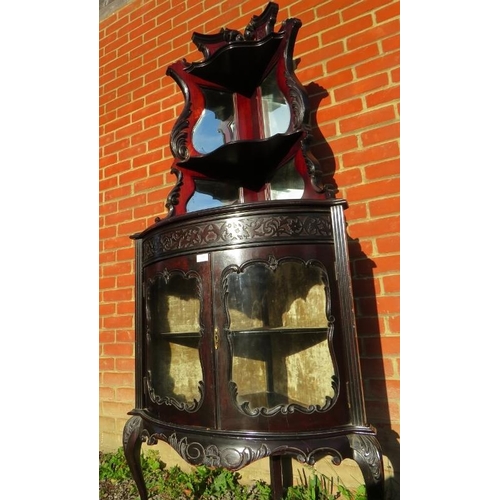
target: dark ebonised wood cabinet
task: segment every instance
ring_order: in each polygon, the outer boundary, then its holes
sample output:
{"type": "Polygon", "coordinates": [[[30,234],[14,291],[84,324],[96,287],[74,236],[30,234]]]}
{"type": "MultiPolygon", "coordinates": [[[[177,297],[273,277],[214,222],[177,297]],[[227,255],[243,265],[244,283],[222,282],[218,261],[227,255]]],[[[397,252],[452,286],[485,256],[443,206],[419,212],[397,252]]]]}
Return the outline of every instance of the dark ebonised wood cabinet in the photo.
{"type": "Polygon", "coordinates": [[[359,361],[344,215],[346,201],[334,198],[332,188],[323,182],[320,166],[307,148],[310,134],[306,91],[294,76],[292,54],[300,20],[287,19],[276,34],[273,30],[279,6],[271,2],[260,16],[254,16],[243,34],[227,29],[216,35],[193,34],[193,40],[205,57],[201,64],[181,61],[170,66],[166,72],[180,85],[186,105],[171,134],[171,146],[177,183],[167,199],[167,216],[134,237],[136,253],[136,402],[123,433],[124,450],[142,499],[148,499],[139,460],[142,442],[165,441],[189,463],[239,469],[261,458],[270,457],[271,477],[275,498],[280,498],[289,482],[290,457],[308,465],[329,454],[336,465],[350,457],[360,465],[370,499],[383,498],[382,454],[374,429],[366,422],[359,361]]]}

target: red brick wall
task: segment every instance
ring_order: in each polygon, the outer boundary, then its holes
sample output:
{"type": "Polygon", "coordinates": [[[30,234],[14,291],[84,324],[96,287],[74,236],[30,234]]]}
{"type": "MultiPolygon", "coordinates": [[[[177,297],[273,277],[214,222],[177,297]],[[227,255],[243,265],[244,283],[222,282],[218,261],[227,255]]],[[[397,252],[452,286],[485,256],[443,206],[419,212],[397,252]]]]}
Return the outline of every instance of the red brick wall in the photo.
{"type": "MultiPolygon", "coordinates": [[[[358,329],[368,420],[378,428],[385,453],[395,462],[399,427],[399,78],[399,2],[391,0],[281,0],[276,30],[285,18],[296,17],[303,21],[293,56],[300,59],[296,74],[311,95],[315,142],[313,151],[326,171],[333,172],[340,196],[348,200],[347,220],[358,321],[358,329]]],[[[134,403],[134,251],[129,235],[146,228],[156,217],[165,215],[164,203],[175,179],[169,174],[172,158],[169,147],[169,133],[184,104],[180,89],[164,72],[168,65],[184,57],[191,62],[203,59],[191,41],[192,32],[216,33],[223,27],[244,30],[252,15],[260,14],[267,4],[266,0],[135,0],[100,22],[100,449],[112,449],[120,445],[123,426],[134,403]]]]}

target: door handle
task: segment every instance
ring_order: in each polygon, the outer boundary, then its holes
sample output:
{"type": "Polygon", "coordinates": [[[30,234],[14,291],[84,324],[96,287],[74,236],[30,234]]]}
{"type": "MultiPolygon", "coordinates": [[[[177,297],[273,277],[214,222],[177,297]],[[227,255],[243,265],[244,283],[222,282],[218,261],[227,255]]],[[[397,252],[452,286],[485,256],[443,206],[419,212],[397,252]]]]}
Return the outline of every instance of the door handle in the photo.
{"type": "Polygon", "coordinates": [[[215,327],[214,332],[214,337],[213,335],[214,341],[214,346],[216,350],[219,348],[219,331],[217,327],[215,327]]]}

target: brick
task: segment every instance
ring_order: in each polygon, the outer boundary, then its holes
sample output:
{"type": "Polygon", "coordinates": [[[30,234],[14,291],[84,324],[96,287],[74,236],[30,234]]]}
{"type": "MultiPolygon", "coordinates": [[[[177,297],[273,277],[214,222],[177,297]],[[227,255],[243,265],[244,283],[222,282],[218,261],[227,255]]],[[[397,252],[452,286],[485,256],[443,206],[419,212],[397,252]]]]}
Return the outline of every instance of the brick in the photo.
{"type": "Polygon", "coordinates": [[[107,155],[114,153],[116,153],[130,146],[130,140],[129,138],[125,138],[117,141],[104,147],[104,154],[107,155]]]}
{"type": "Polygon", "coordinates": [[[391,235],[389,236],[384,236],[376,238],[376,243],[379,254],[384,254],[398,252],[400,251],[400,239],[399,235],[391,235]]]}
{"type": "Polygon", "coordinates": [[[100,359],[99,357],[99,370],[102,371],[110,371],[114,370],[115,358],[105,358],[101,357],[100,359]]]}
{"type": "Polygon", "coordinates": [[[373,398],[388,399],[386,398],[392,399],[399,400],[400,394],[400,380],[370,380],[368,384],[369,389],[369,393],[373,398]]]}
{"type": "Polygon", "coordinates": [[[400,196],[395,196],[382,199],[373,200],[369,202],[369,212],[370,216],[374,218],[394,214],[400,213],[400,196]]]}
{"type": "Polygon", "coordinates": [[[382,277],[382,280],[384,293],[399,293],[400,291],[400,276],[398,275],[393,275],[391,276],[386,276],[382,277]]]}
{"type": "MultiPolygon", "coordinates": [[[[122,315],[120,316],[115,316],[107,317],[103,318],[103,328],[131,328],[133,325],[133,315],[122,315]]],[[[105,349],[105,354],[110,355],[128,355],[129,351],[131,350],[127,344],[111,344],[114,348],[105,349]],[[127,346],[126,348],[122,346],[127,346]]],[[[132,352],[130,352],[131,356],[132,352]]]]}
{"type": "Polygon", "coordinates": [[[399,20],[393,20],[386,23],[377,25],[369,29],[354,34],[346,40],[346,46],[348,50],[352,50],[376,42],[385,38],[396,33],[399,33],[400,27],[399,20]]]}
{"type": "Polygon", "coordinates": [[[146,145],[142,143],[141,144],[137,144],[130,147],[124,149],[119,152],[118,156],[119,160],[124,160],[126,159],[135,157],[142,154],[146,152],[146,145]]]}
{"type": "Polygon", "coordinates": [[[135,401],[135,390],[132,388],[117,388],[116,391],[116,401],[121,402],[126,402],[130,404],[131,402],[135,401]]]}
{"type": "MultiPolygon", "coordinates": [[[[356,300],[362,297],[370,297],[372,298],[381,291],[379,280],[375,280],[371,279],[365,277],[364,279],[352,279],[353,293],[356,300]]],[[[362,315],[366,313],[363,309],[362,311],[357,311],[362,315]]]]}
{"type": "MultiPolygon", "coordinates": [[[[117,306],[117,314],[124,314],[128,313],[133,314],[135,313],[135,304],[134,300],[129,302],[120,302],[117,306]]],[[[123,339],[117,336],[117,341],[121,342],[122,341],[129,340],[133,341],[134,337],[133,332],[127,332],[127,334],[132,338],[123,339]]],[[[133,275],[132,278],[134,278],[133,275]]]]}
{"type": "Polygon", "coordinates": [[[374,258],[372,262],[360,261],[354,263],[355,271],[352,275],[359,276],[377,276],[389,273],[393,274],[400,271],[400,259],[399,255],[390,255],[388,256],[378,256],[374,258]]]}
{"type": "MultiPolygon", "coordinates": [[[[145,204],[147,199],[145,194],[140,194],[138,195],[130,196],[126,198],[119,201],[118,206],[118,210],[123,210],[129,208],[133,208],[139,206],[141,206],[145,204]]],[[[135,212],[134,213],[134,217],[136,217],[135,212]]]]}
{"type": "Polygon", "coordinates": [[[387,86],[389,83],[389,78],[387,74],[383,73],[359,80],[353,82],[338,88],[334,90],[335,100],[338,102],[355,97],[359,97],[367,92],[377,90],[387,86]]]}
{"type": "Polygon", "coordinates": [[[399,101],[400,97],[400,85],[393,85],[391,87],[377,91],[373,93],[366,95],[365,99],[367,107],[372,107],[380,105],[388,102],[399,101]]]}
{"type": "MultiPolygon", "coordinates": [[[[120,117],[125,115],[129,115],[135,111],[142,109],[144,105],[143,99],[137,99],[117,109],[116,112],[117,117],[120,117]]],[[[131,118],[135,121],[134,117],[131,118]]]]}
{"type": "Polygon", "coordinates": [[[399,232],[400,226],[400,220],[398,215],[393,215],[393,216],[367,220],[363,222],[353,222],[349,224],[349,234],[355,238],[360,238],[372,236],[382,235],[399,232]]]}
{"type": "Polygon", "coordinates": [[[120,184],[125,184],[133,182],[139,179],[141,179],[147,176],[147,167],[143,167],[141,168],[133,168],[133,169],[126,172],[119,176],[119,180],[120,184]]]}
{"type": "Polygon", "coordinates": [[[359,78],[363,78],[367,76],[389,70],[400,65],[400,55],[399,51],[395,51],[375,58],[368,62],[363,63],[356,66],[355,69],[356,76],[359,78]]]}
{"type": "MultiPolygon", "coordinates": [[[[133,355],[133,343],[113,343],[111,344],[106,344],[103,346],[104,354],[110,356],[125,356],[129,357],[133,355]]],[[[119,385],[127,385],[125,384],[116,384],[119,385]]],[[[112,385],[114,384],[109,384],[112,385]]]]}
{"type": "Polygon", "coordinates": [[[375,18],[377,23],[380,23],[389,19],[399,17],[400,15],[400,2],[394,2],[389,5],[379,9],[375,13],[375,18]]]}
{"type": "Polygon", "coordinates": [[[116,258],[116,252],[114,251],[110,251],[106,252],[101,252],[99,255],[99,261],[100,265],[111,262],[114,262],[116,258]]]}
{"type": "Polygon", "coordinates": [[[336,172],[335,177],[336,184],[344,186],[355,185],[362,183],[362,177],[361,170],[357,168],[352,168],[354,169],[349,169],[336,172]]]}
{"type": "Polygon", "coordinates": [[[115,390],[108,387],[99,387],[99,399],[102,400],[108,400],[106,401],[114,400],[115,396],[115,390]]]}
{"type": "Polygon", "coordinates": [[[392,36],[384,40],[382,40],[382,48],[383,52],[389,52],[400,49],[400,35],[398,34],[393,36],[392,36]]]}
{"type": "Polygon", "coordinates": [[[122,236],[118,237],[112,238],[107,239],[104,243],[104,247],[106,250],[113,249],[130,246],[131,244],[130,239],[126,237],[122,236]]]}
{"type": "MultiPolygon", "coordinates": [[[[111,265],[101,267],[105,276],[114,276],[119,274],[130,273],[132,269],[131,263],[127,262],[122,262],[118,263],[115,263],[111,265]]],[[[116,230],[116,226],[112,228],[116,230]]]]}
{"type": "Polygon", "coordinates": [[[114,402],[103,401],[102,404],[103,411],[103,415],[108,416],[120,416],[125,417],[127,416],[127,412],[131,410],[131,406],[130,403],[114,402]]]}
{"type": "Polygon", "coordinates": [[[386,337],[375,338],[371,339],[365,338],[362,340],[363,352],[370,353],[381,353],[384,355],[398,355],[400,352],[400,336],[388,336],[386,337]]]}
{"type": "Polygon", "coordinates": [[[371,298],[360,298],[356,300],[359,313],[363,315],[378,315],[399,313],[400,307],[400,301],[399,296],[382,296],[374,300],[371,298]]]}
{"type": "Polygon", "coordinates": [[[111,121],[107,121],[104,125],[104,131],[107,133],[114,131],[120,128],[124,127],[130,123],[130,116],[125,116],[118,118],[114,119],[111,121]]]}
{"type": "Polygon", "coordinates": [[[144,84],[143,78],[136,78],[136,79],[129,81],[128,80],[122,85],[118,87],[117,91],[117,95],[120,96],[126,94],[133,94],[133,92],[137,89],[141,88],[144,84]]]}
{"type": "Polygon", "coordinates": [[[99,341],[101,344],[106,343],[111,343],[115,341],[115,336],[114,332],[110,331],[100,331],[99,336],[99,341]]]}
{"type": "Polygon", "coordinates": [[[349,6],[341,11],[341,16],[344,21],[348,21],[364,14],[375,10],[380,7],[385,5],[393,0],[363,0],[359,2],[355,2],[353,6],[349,6]]]}
{"type": "Polygon", "coordinates": [[[146,226],[144,220],[133,220],[133,221],[121,224],[118,230],[118,234],[121,235],[129,235],[135,233],[140,232],[146,229],[146,226]]]}
{"type": "Polygon", "coordinates": [[[386,177],[392,176],[399,175],[400,171],[400,161],[399,157],[394,159],[385,161],[364,167],[365,176],[367,180],[374,180],[386,177]]]}
{"type": "MultiPolygon", "coordinates": [[[[144,165],[149,165],[163,159],[163,150],[156,150],[144,154],[133,159],[134,169],[144,165]]],[[[149,178],[144,180],[148,185],[156,186],[159,182],[163,182],[163,179],[159,179],[157,183],[156,177],[151,178],[152,183],[147,182],[150,180],[149,178]]],[[[136,187],[139,183],[136,183],[136,187]]],[[[151,172],[148,173],[151,174],[151,172]]]]}
{"type": "Polygon", "coordinates": [[[112,189],[107,190],[104,194],[105,196],[105,201],[109,201],[117,198],[128,197],[131,193],[131,187],[129,186],[119,186],[119,187],[112,189]]]}
{"type": "Polygon", "coordinates": [[[146,142],[150,139],[159,137],[160,132],[160,128],[161,127],[157,126],[156,127],[148,128],[147,129],[136,134],[131,137],[131,142],[132,144],[136,144],[144,142],[146,142]]]}
{"type": "Polygon", "coordinates": [[[105,228],[100,228],[99,232],[99,236],[100,240],[104,240],[104,239],[116,236],[116,227],[107,227],[105,228]]]}
{"type": "MultiPolygon", "coordinates": [[[[382,108],[357,114],[355,116],[343,119],[339,121],[339,127],[341,135],[353,131],[362,129],[390,121],[395,119],[394,106],[386,106],[382,108]]],[[[362,140],[367,137],[366,134],[361,135],[362,140]]],[[[373,135],[368,135],[369,140],[372,136],[373,135]]],[[[381,141],[374,141],[371,143],[379,142],[381,141]]],[[[399,134],[395,134],[397,139],[398,135],[399,134]]]]}
{"type": "MultiPolygon", "coordinates": [[[[352,221],[359,219],[365,219],[367,216],[367,209],[365,203],[350,203],[348,209],[346,213],[346,217],[348,224],[352,221]]],[[[346,198],[348,197],[343,197],[346,198]]]]}
{"type": "Polygon", "coordinates": [[[99,428],[100,432],[104,431],[115,432],[116,428],[115,427],[115,418],[111,417],[109,417],[99,416],[99,428]]]}
{"type": "Polygon", "coordinates": [[[352,21],[342,23],[330,29],[326,29],[331,26],[327,17],[323,22],[325,23],[325,29],[321,34],[321,41],[323,45],[343,39],[355,33],[362,31],[371,27],[373,23],[372,17],[369,13],[352,21]]]}
{"type": "Polygon", "coordinates": [[[135,368],[135,359],[133,358],[116,358],[116,370],[119,371],[129,372],[133,372],[135,368]]]}
{"type": "MultiPolygon", "coordinates": [[[[115,155],[116,160],[111,165],[104,169],[104,174],[105,178],[107,177],[116,176],[116,175],[131,169],[131,161],[129,160],[121,161],[117,161],[117,156],[115,155]]],[[[116,207],[115,209],[114,211],[116,211],[116,207]]]]}
{"type": "Polygon", "coordinates": [[[366,148],[359,151],[342,153],[342,163],[344,167],[360,166],[366,164],[380,161],[391,158],[399,157],[400,153],[399,149],[399,145],[397,141],[393,141],[366,148]]]}
{"type": "MultiPolygon", "coordinates": [[[[116,261],[129,260],[134,260],[135,256],[135,251],[133,245],[133,241],[130,247],[118,249],[117,252],[116,261]]],[[[119,275],[118,280],[123,279],[119,275]]],[[[129,284],[133,284],[133,281],[132,283],[129,284]]]]}
{"type": "Polygon", "coordinates": [[[373,359],[361,358],[361,370],[364,378],[378,379],[382,379],[392,377],[394,374],[394,369],[391,360],[377,359],[373,359]]]}
{"type": "Polygon", "coordinates": [[[389,318],[389,326],[390,332],[395,333],[399,333],[400,331],[400,315],[398,315],[389,318]]]}
{"type": "Polygon", "coordinates": [[[361,62],[379,55],[379,50],[377,44],[372,44],[348,52],[346,53],[329,59],[326,64],[326,68],[327,72],[331,72],[338,71],[347,67],[354,66],[361,62]]]}
{"type": "Polygon", "coordinates": [[[107,179],[106,179],[99,182],[99,187],[100,191],[104,191],[108,189],[113,188],[117,186],[117,181],[116,177],[112,177],[107,179]]]}
{"type": "Polygon", "coordinates": [[[143,85],[135,90],[133,94],[133,98],[135,99],[146,96],[151,93],[158,90],[161,86],[161,84],[159,79],[155,79],[149,83],[143,85]]]}

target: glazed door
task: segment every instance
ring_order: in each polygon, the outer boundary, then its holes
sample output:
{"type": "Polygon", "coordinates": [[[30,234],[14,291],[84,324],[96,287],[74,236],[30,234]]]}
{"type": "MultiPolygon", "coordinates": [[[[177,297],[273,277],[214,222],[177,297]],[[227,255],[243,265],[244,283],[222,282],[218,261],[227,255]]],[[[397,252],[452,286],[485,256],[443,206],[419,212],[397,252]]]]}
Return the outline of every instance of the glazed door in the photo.
{"type": "Polygon", "coordinates": [[[290,246],[228,251],[214,254],[214,274],[220,277],[220,285],[214,295],[217,323],[215,327],[220,330],[221,345],[217,352],[221,410],[219,426],[224,429],[253,429],[257,431],[288,430],[305,430],[323,421],[325,429],[332,424],[334,407],[339,395],[339,373],[334,346],[334,314],[331,303],[336,290],[332,272],[333,253],[330,246],[290,246]]]}
{"type": "Polygon", "coordinates": [[[208,254],[186,256],[162,261],[146,267],[144,274],[144,324],[143,331],[145,336],[146,354],[143,382],[144,397],[148,411],[161,420],[174,423],[211,427],[215,425],[213,350],[212,336],[211,283],[210,265],[208,254]]]}

